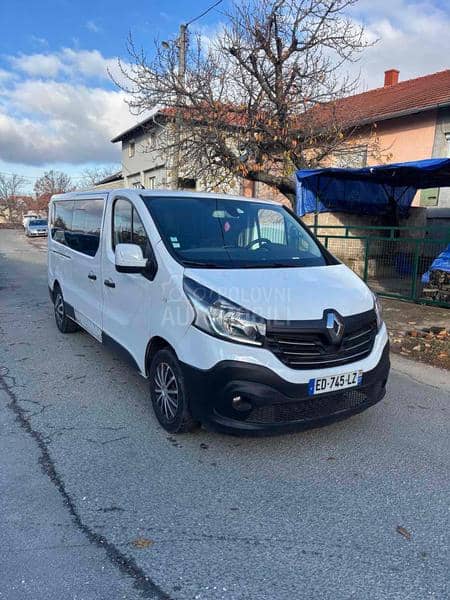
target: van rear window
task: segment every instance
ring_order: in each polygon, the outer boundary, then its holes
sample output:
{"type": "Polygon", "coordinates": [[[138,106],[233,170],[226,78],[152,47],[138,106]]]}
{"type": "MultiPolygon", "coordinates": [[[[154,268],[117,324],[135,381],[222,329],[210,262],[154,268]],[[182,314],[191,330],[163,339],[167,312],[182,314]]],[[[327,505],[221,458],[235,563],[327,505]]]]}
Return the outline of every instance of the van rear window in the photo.
{"type": "Polygon", "coordinates": [[[104,206],[104,200],[100,199],[92,199],[94,200],[64,201],[55,202],[54,215],[51,231],[52,239],[77,251],[92,257],[95,256],[99,246],[101,226],[104,206]]]}

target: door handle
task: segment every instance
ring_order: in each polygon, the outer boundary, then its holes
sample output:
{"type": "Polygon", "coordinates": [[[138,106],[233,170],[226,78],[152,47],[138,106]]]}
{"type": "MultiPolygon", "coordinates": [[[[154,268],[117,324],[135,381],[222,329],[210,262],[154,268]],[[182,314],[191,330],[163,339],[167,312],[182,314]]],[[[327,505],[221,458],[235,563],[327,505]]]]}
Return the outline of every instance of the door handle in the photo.
{"type": "Polygon", "coordinates": [[[94,273],[90,272],[88,275],[88,278],[91,280],[95,281],[97,278],[97,277],[94,273]]]}
{"type": "Polygon", "coordinates": [[[104,285],[111,288],[115,288],[115,282],[109,279],[105,279],[107,280],[104,280],[104,285]]]}

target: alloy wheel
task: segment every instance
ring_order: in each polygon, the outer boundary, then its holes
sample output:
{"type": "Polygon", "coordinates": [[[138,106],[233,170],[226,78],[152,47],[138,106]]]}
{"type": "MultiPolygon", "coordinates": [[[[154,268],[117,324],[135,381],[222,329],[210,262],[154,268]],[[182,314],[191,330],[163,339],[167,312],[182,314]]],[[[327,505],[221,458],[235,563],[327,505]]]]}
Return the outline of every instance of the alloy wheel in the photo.
{"type": "Polygon", "coordinates": [[[62,297],[60,293],[58,293],[55,300],[55,314],[57,322],[61,325],[63,321],[65,315],[64,306],[64,302],[62,297]]]}
{"type": "Polygon", "coordinates": [[[165,362],[161,362],[157,366],[154,377],[154,390],[156,397],[156,402],[162,414],[168,421],[172,421],[175,417],[177,413],[179,401],[179,391],[177,379],[170,365],[165,362]]]}

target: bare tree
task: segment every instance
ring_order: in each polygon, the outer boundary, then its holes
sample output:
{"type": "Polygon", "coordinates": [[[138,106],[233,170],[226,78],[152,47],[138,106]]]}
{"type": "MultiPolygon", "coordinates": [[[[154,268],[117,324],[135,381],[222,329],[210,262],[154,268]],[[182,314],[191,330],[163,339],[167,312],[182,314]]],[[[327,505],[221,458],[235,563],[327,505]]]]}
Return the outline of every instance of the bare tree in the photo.
{"type": "Polygon", "coordinates": [[[339,100],[353,92],[359,80],[342,75],[344,64],[353,60],[366,45],[362,29],[344,14],[358,0],[243,0],[236,3],[226,15],[226,24],[215,40],[207,42],[201,37],[191,41],[187,54],[185,76],[179,74],[177,41],[162,45],[156,44],[155,57],[151,60],[129,40],[130,65],[119,65],[129,84],[122,86],[128,93],[130,109],[138,114],[158,106],[163,106],[161,123],[167,128],[167,135],[159,137],[166,153],[180,155],[180,165],[189,165],[189,171],[197,177],[214,183],[234,180],[238,176],[265,183],[278,190],[294,203],[295,193],[294,171],[299,168],[311,168],[320,164],[347,142],[352,132],[340,110],[339,100]],[[182,133],[176,134],[181,120],[182,133]]]}
{"type": "Polygon", "coordinates": [[[82,175],[81,184],[82,187],[91,188],[100,181],[116,173],[120,170],[120,166],[116,164],[117,165],[107,165],[109,166],[87,168],[82,171],[82,175]]]}
{"type": "Polygon", "coordinates": [[[21,194],[26,181],[22,176],[15,174],[10,175],[0,175],[0,211],[4,213],[8,222],[13,223],[18,222],[20,219],[21,209],[23,208],[21,194]]]}
{"type": "Polygon", "coordinates": [[[69,175],[63,172],[51,170],[46,172],[40,177],[36,181],[34,185],[34,191],[36,195],[36,200],[40,210],[47,209],[48,203],[52,195],[66,192],[74,190],[75,188],[69,175]]]}

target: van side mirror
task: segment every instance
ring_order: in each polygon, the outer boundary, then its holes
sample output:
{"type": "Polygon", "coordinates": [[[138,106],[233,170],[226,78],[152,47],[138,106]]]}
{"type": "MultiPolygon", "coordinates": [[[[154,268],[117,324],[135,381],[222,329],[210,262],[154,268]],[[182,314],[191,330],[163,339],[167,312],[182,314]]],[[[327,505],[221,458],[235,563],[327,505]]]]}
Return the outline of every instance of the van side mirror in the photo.
{"type": "Polygon", "coordinates": [[[126,273],[143,273],[147,266],[147,259],[144,258],[141,247],[135,244],[120,243],[116,245],[115,252],[115,264],[117,272],[126,273]]]}

